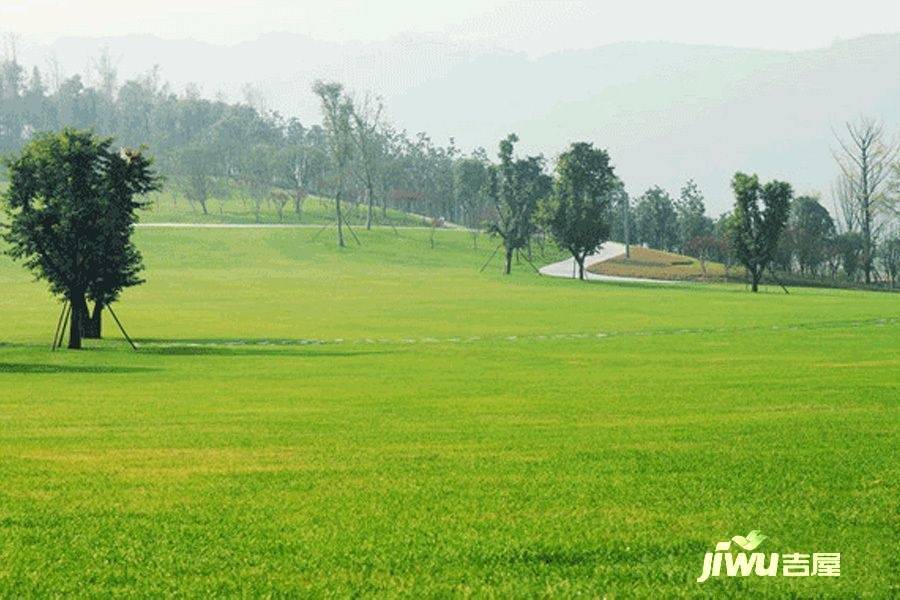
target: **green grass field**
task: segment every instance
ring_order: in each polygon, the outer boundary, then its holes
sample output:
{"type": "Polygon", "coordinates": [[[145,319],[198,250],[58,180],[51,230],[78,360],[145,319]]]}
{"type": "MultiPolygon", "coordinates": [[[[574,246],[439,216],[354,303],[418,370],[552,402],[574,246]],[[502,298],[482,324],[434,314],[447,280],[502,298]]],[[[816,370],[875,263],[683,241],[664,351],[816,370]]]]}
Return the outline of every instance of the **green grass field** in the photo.
{"type": "Polygon", "coordinates": [[[494,245],[461,232],[438,231],[431,251],[426,230],[360,232],[362,245],[338,250],[330,233],[313,241],[315,229],[239,230],[147,229],[136,234],[147,264],[146,285],[128,292],[116,310],[142,348],[131,352],[106,318],[107,339],[81,352],[48,351],[59,307],[21,267],[0,257],[0,593],[9,597],[82,595],[132,597],[188,596],[611,597],[890,597],[897,594],[898,400],[900,393],[900,300],[897,295],[852,291],[766,288],[753,296],[738,285],[651,286],[601,284],[540,278],[524,263],[505,279],[498,260],[484,273],[477,272],[494,245]],[[841,552],[840,578],[723,578],[696,584],[705,554],[716,542],[762,529],[766,552],[841,552]]]}
{"type": "MultiPolygon", "coordinates": [[[[196,204],[192,205],[186,198],[166,192],[150,194],[148,208],[140,213],[140,221],[146,223],[201,223],[224,224],[251,224],[259,222],[265,224],[326,224],[335,221],[334,203],[331,199],[309,196],[303,200],[300,214],[295,213],[292,202],[284,207],[282,215],[278,214],[277,207],[271,202],[262,202],[257,222],[256,205],[251,199],[238,196],[224,200],[213,198],[207,202],[208,214],[203,214],[201,207],[196,204]]],[[[421,226],[427,223],[424,218],[393,209],[384,212],[377,205],[372,213],[375,224],[401,226],[421,226]]],[[[344,217],[352,225],[365,225],[367,207],[363,204],[355,204],[345,201],[343,205],[344,217]]]]}

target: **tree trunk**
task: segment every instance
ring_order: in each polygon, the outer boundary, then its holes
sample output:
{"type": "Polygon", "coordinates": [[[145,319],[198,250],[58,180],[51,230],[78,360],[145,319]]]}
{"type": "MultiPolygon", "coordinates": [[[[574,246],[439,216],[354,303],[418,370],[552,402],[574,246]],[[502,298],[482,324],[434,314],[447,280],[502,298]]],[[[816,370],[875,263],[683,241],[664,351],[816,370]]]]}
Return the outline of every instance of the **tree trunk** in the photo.
{"type": "Polygon", "coordinates": [[[83,337],[86,339],[101,339],[102,335],[102,313],[104,306],[100,301],[94,303],[93,310],[89,318],[85,319],[83,330],[83,337]]]}
{"type": "Polygon", "coordinates": [[[864,264],[865,284],[871,283],[871,264],[872,260],[871,253],[872,244],[871,233],[871,202],[869,184],[869,178],[868,153],[865,149],[862,155],[861,176],[862,174],[862,192],[863,234],[865,243],[864,260],[864,264]]]}
{"type": "Polygon", "coordinates": [[[751,274],[751,291],[754,293],[758,292],[758,287],[759,281],[761,277],[761,272],[757,272],[756,270],[752,270],[750,274],[751,274]]]}
{"type": "Polygon", "coordinates": [[[512,249],[507,249],[505,255],[505,268],[504,273],[508,276],[511,272],[511,268],[513,253],[512,249]]]}
{"type": "Polygon", "coordinates": [[[302,199],[301,194],[303,193],[299,190],[296,190],[294,196],[293,203],[294,207],[294,211],[298,218],[299,223],[301,216],[301,209],[302,199]]]}
{"type": "Polygon", "coordinates": [[[367,194],[367,212],[366,229],[371,231],[373,220],[373,194],[372,187],[371,183],[368,183],[366,194],[367,194]]]}
{"type": "Polygon", "coordinates": [[[86,316],[86,304],[84,298],[84,294],[80,292],[71,293],[70,300],[71,306],[70,327],[68,349],[82,349],[82,341],[83,321],[86,316]]]}
{"type": "Polygon", "coordinates": [[[581,255],[576,255],[575,258],[578,264],[578,270],[579,280],[585,280],[584,273],[584,267],[585,255],[581,255]]]}
{"type": "Polygon", "coordinates": [[[339,247],[343,248],[345,246],[343,234],[343,221],[341,207],[340,191],[335,197],[335,205],[337,221],[338,243],[339,247]]]}
{"type": "Polygon", "coordinates": [[[204,215],[208,215],[207,204],[206,200],[205,199],[201,200],[200,199],[201,209],[202,207],[202,212],[204,215]]]}

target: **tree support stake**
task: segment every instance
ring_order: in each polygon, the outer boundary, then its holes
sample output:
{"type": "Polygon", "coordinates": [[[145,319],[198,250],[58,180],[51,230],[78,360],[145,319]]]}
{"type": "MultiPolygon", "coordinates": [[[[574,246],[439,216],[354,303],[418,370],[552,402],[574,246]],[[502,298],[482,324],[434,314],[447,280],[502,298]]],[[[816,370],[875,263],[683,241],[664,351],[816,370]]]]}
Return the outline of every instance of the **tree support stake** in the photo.
{"type": "Polygon", "coordinates": [[[112,309],[111,305],[107,305],[106,307],[114,319],[120,330],[125,338],[134,350],[138,349],[137,347],[125,330],[123,326],[113,310],[112,309]]]}

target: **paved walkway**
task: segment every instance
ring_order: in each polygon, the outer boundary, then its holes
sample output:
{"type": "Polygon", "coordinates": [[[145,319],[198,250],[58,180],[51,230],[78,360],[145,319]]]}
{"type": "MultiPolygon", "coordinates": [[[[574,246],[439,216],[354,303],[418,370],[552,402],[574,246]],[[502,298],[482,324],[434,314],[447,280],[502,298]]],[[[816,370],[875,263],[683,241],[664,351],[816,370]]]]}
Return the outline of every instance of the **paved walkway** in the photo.
{"type": "MultiPolygon", "coordinates": [[[[686,282],[668,280],[626,277],[596,274],[588,271],[586,267],[621,256],[625,254],[625,248],[624,244],[609,241],[602,244],[599,250],[585,259],[585,279],[592,281],[623,282],[630,282],[660,284],[681,284],[686,282]]],[[[539,271],[542,275],[564,278],[577,278],[577,264],[573,257],[568,259],[542,267],[539,271]]]]}

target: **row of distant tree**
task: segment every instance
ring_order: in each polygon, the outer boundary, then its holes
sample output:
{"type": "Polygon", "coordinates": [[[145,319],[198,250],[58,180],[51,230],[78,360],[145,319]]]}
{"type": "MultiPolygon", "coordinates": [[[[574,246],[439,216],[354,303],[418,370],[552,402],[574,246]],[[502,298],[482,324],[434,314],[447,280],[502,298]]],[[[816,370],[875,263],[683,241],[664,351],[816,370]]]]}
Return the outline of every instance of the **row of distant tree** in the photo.
{"type": "MultiPolygon", "coordinates": [[[[900,233],[896,211],[886,199],[878,207],[872,207],[874,226],[870,234],[871,242],[867,244],[862,218],[854,218],[862,212],[853,202],[846,203],[846,213],[838,206],[838,213],[846,216],[846,220],[835,220],[817,196],[803,195],[791,200],[786,224],[780,235],[772,260],[773,267],[779,271],[814,278],[844,279],[849,282],[867,281],[866,265],[869,266],[868,281],[896,282],[900,265],[900,233]]],[[[676,252],[705,260],[719,261],[729,268],[735,261],[727,233],[732,212],[724,213],[714,220],[706,215],[703,196],[693,181],[688,181],[675,200],[664,190],[655,186],[637,198],[631,211],[631,241],[658,249],[676,252]]],[[[613,213],[613,239],[625,240],[625,231],[613,213]]]]}
{"type": "MultiPolygon", "coordinates": [[[[292,210],[300,215],[304,198],[311,194],[332,196],[340,183],[344,201],[364,202],[384,211],[390,206],[454,220],[474,222],[475,206],[461,206],[454,195],[454,166],[462,154],[452,141],[444,146],[436,144],[424,133],[412,135],[391,126],[383,117],[380,99],[370,96],[350,99],[342,90],[336,99],[337,119],[331,124],[346,127],[346,162],[338,164],[328,136],[321,124],[306,124],[254,106],[250,100],[238,103],[202,98],[196,89],[189,86],[181,95],[172,91],[155,69],[137,78],[121,83],[107,55],[101,55],[88,76],[46,76],[36,67],[29,72],[13,58],[0,62],[0,155],[18,150],[38,131],[57,131],[65,127],[91,129],[128,147],[146,146],[151,151],[170,192],[181,195],[202,212],[216,210],[233,198],[251,199],[258,210],[272,204],[281,214],[292,210]]],[[[330,93],[327,84],[318,91],[330,93]]]]}
{"type": "MultiPolygon", "coordinates": [[[[312,90],[322,102],[322,124],[305,124],[253,106],[252,97],[241,103],[204,99],[193,88],[177,95],[162,81],[157,70],[120,84],[109,57],[102,54],[93,66],[88,86],[80,75],[45,77],[37,67],[29,73],[13,58],[0,63],[0,152],[16,151],[37,132],[71,127],[92,129],[130,147],[148,146],[169,189],[203,212],[218,210],[233,198],[251,199],[258,215],[264,206],[273,206],[283,218],[288,211],[300,219],[304,200],[310,193],[335,199],[339,240],[343,244],[341,204],[347,202],[366,204],[368,227],[390,207],[457,222],[476,229],[489,226],[495,234],[504,219],[503,182],[513,167],[534,173],[534,199],[526,234],[551,231],[546,207],[559,193],[553,194],[565,153],[551,166],[542,155],[521,159],[503,154],[515,141],[505,140],[495,160],[483,148],[464,154],[452,142],[441,147],[424,134],[410,135],[393,127],[385,118],[379,98],[353,95],[337,83],[320,83],[312,90]]],[[[793,198],[771,262],[778,270],[864,282],[896,280],[898,259],[897,152],[877,123],[863,121],[852,125],[838,142],[836,156],[840,176],[833,192],[836,218],[813,196],[793,198]]],[[[591,207],[603,213],[603,236],[727,263],[738,261],[728,236],[731,212],[714,220],[707,216],[703,194],[692,180],[686,183],[676,198],[657,186],[631,199],[610,165],[603,201],[591,207]]]]}

